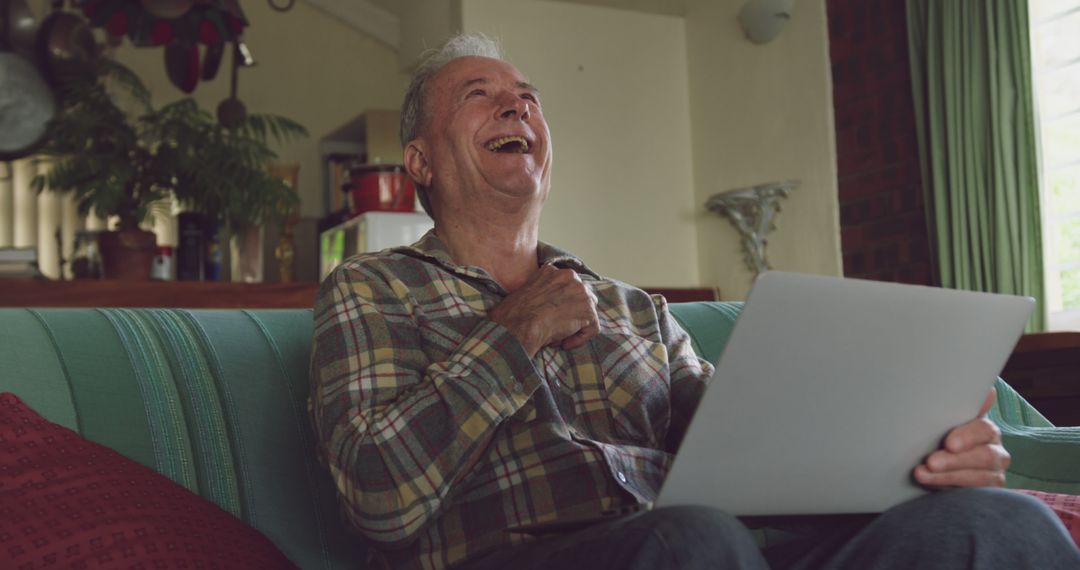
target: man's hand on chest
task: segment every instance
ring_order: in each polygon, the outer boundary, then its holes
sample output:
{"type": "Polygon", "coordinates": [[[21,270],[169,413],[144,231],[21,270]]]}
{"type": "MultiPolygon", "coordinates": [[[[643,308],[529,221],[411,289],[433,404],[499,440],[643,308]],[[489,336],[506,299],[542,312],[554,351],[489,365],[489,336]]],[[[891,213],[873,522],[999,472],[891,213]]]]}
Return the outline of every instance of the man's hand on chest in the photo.
{"type": "Polygon", "coordinates": [[[543,265],[526,284],[512,292],[489,312],[488,317],[507,328],[521,343],[531,358],[544,346],[557,345],[569,350],[583,345],[599,332],[599,322],[596,310],[597,299],[595,295],[573,270],[543,265]]]}

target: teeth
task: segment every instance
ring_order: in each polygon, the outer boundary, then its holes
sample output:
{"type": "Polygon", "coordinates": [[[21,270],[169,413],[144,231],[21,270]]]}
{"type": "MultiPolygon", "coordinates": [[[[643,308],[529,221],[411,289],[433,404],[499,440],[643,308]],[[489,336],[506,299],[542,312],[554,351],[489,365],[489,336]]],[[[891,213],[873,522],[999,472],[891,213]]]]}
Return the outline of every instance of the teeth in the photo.
{"type": "Polygon", "coordinates": [[[519,136],[507,136],[496,139],[488,143],[487,149],[494,152],[505,145],[514,142],[520,143],[517,150],[518,153],[524,153],[528,152],[529,148],[527,140],[519,136]]]}

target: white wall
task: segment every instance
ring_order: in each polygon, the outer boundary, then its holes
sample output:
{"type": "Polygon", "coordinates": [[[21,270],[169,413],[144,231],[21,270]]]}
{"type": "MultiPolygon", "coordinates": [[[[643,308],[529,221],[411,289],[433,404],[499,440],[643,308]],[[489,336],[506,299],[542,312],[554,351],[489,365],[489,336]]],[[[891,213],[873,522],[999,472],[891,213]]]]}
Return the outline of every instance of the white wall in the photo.
{"type": "Polygon", "coordinates": [[[462,23],[465,31],[486,33],[500,38],[509,58],[540,90],[543,107],[553,135],[554,159],[551,194],[542,220],[541,239],[573,251],[600,274],[643,286],[700,286],[695,218],[697,208],[691,159],[686,43],[683,19],[589,6],[530,0],[462,0],[462,23]]]}
{"type": "MultiPolygon", "coordinates": [[[[767,247],[768,258],[776,269],[841,276],[842,272],[839,231],[835,142],[825,0],[798,0],[791,20],[776,41],[760,46],[746,40],[737,23],[737,14],[745,0],[687,0],[686,21],[696,203],[701,204],[712,194],[729,189],[780,180],[801,180],[801,186],[784,202],[767,247]]],[[[753,276],[744,263],[738,234],[727,220],[710,213],[699,220],[700,269],[703,282],[720,287],[724,299],[743,299],[753,276]]]]}
{"type": "MultiPolygon", "coordinates": [[[[321,165],[317,149],[319,139],[367,109],[376,108],[399,108],[410,77],[399,69],[397,53],[383,43],[352,28],[303,2],[299,2],[287,13],[273,12],[264,1],[242,3],[251,24],[245,32],[245,39],[259,64],[239,71],[238,95],[249,111],[283,115],[304,125],[312,136],[279,149],[282,160],[301,162],[299,185],[303,216],[322,217],[321,165]]],[[[116,53],[117,59],[134,69],[152,91],[154,104],[160,105],[185,95],[168,82],[165,70],[163,48],[135,48],[126,42],[116,53]]],[[[231,57],[227,57],[214,81],[199,84],[192,96],[212,114],[228,94],[231,57]]]]}
{"type": "Polygon", "coordinates": [[[400,26],[400,33],[398,45],[399,63],[402,69],[413,69],[425,51],[440,45],[449,37],[461,28],[461,0],[374,0],[380,5],[398,15],[400,26]]]}
{"type": "MultiPolygon", "coordinates": [[[[741,299],[749,288],[750,275],[742,260],[739,237],[728,221],[705,211],[702,205],[713,192],[775,180],[796,179],[803,183],[785,204],[770,235],[769,259],[779,269],[841,275],[835,156],[825,0],[797,0],[793,18],[777,40],[762,47],[746,41],[735,19],[743,0],[687,0],[686,19],[546,0],[409,0],[417,10],[433,2],[451,27],[459,18],[463,29],[500,36],[510,59],[541,88],[544,106],[554,137],[553,193],[546,208],[541,238],[577,253],[598,272],[642,286],[720,286],[724,299],[741,299]]],[[[265,2],[244,3],[252,24],[245,35],[260,64],[240,72],[240,96],[250,110],[283,114],[309,127],[311,138],[280,149],[284,159],[301,162],[300,184],[304,216],[322,216],[319,156],[315,147],[320,138],[368,108],[397,108],[410,77],[399,68],[399,53],[301,1],[285,15],[270,11],[265,2]]],[[[125,44],[117,58],[131,66],[152,88],[157,105],[183,95],[166,80],[162,48],[134,48],[125,44]]],[[[211,112],[228,95],[227,66],[214,82],[199,84],[194,96],[211,112]]],[[[403,34],[428,46],[443,40],[431,23],[402,21],[403,34]],[[415,27],[429,32],[404,34],[415,27]]]]}

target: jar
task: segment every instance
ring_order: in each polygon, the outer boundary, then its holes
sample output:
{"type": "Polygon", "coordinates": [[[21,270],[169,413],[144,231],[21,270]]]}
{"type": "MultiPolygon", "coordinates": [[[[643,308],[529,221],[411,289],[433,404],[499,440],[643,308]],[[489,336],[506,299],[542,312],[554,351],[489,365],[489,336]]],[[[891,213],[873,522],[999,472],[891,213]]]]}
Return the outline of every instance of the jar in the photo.
{"type": "Polygon", "coordinates": [[[173,248],[170,246],[159,246],[157,249],[157,254],[154,258],[151,270],[151,279],[157,280],[168,281],[173,280],[173,248]]]}
{"type": "Polygon", "coordinates": [[[71,261],[71,271],[74,279],[101,279],[105,277],[97,239],[100,231],[92,230],[81,230],[76,232],[73,255],[71,261]]]}

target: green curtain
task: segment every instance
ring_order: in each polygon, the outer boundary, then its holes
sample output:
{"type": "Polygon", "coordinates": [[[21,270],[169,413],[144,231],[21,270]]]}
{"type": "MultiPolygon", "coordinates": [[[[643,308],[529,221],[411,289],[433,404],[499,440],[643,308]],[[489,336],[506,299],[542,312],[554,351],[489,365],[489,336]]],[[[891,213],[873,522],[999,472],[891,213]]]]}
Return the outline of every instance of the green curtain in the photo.
{"type": "Polygon", "coordinates": [[[907,0],[907,17],[911,68],[923,186],[926,193],[927,217],[940,283],[943,287],[1032,296],[1039,301],[1028,327],[1029,332],[1045,329],[1044,288],[1034,99],[1030,53],[1028,8],[1026,0],[907,0]]]}

